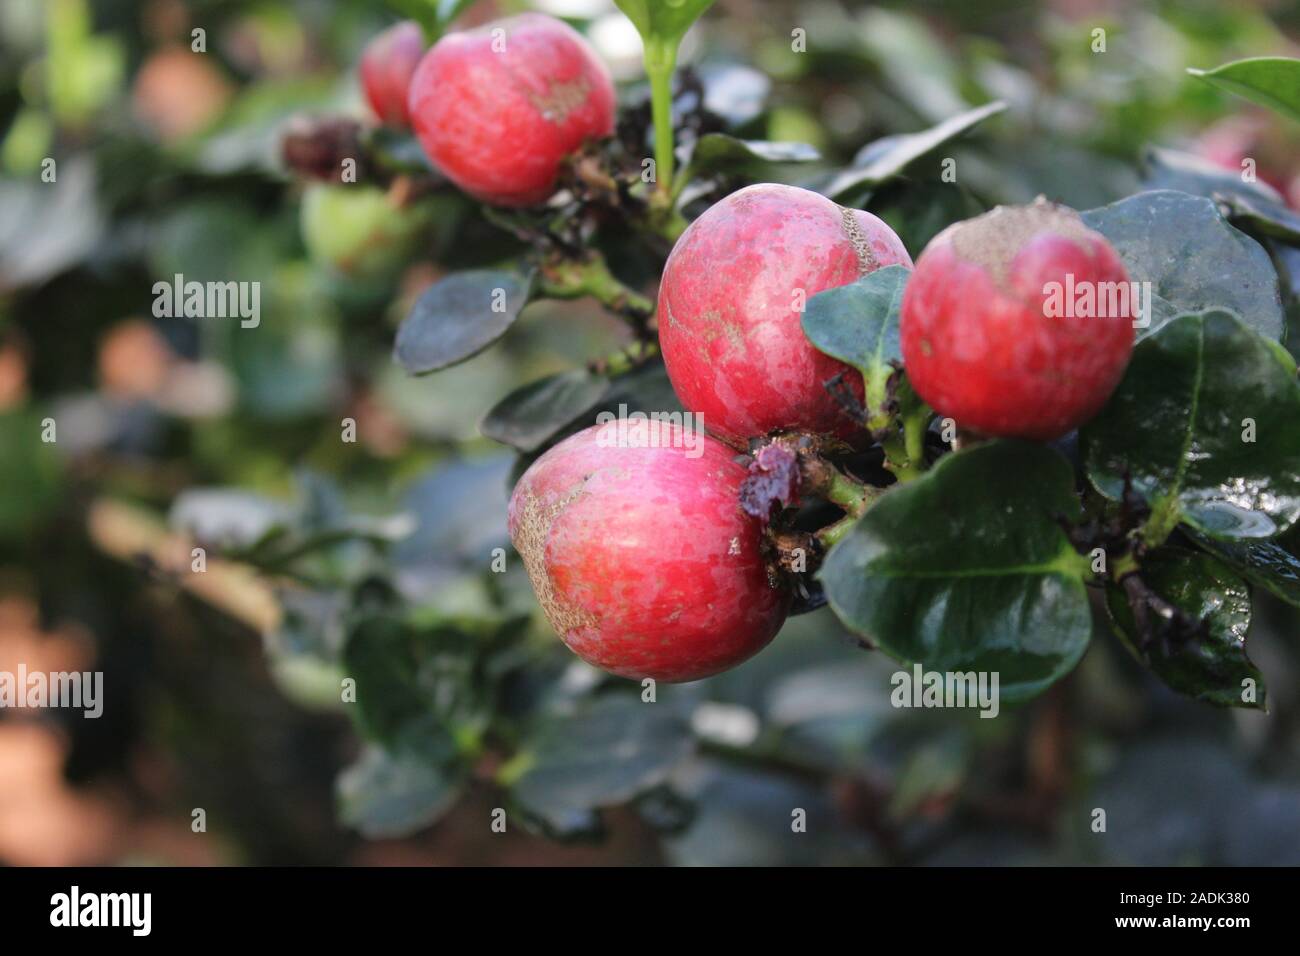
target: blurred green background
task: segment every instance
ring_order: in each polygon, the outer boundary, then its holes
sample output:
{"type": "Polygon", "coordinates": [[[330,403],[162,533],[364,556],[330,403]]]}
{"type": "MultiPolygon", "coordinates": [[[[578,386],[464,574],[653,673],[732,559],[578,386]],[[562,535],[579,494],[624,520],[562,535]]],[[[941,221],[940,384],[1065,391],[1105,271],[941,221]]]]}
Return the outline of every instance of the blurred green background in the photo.
{"type": "MultiPolygon", "coordinates": [[[[889,706],[891,662],[858,649],[826,610],[794,618],[770,648],[730,674],[660,692],[652,719],[627,685],[581,666],[548,631],[515,560],[503,576],[486,571],[493,548],[506,546],[504,512],[512,455],[478,434],[481,418],[511,388],[617,350],[627,330],[587,301],[533,304],[503,343],[444,373],[413,379],[391,361],[393,332],[418,292],[449,269],[501,262],[519,247],[466,200],[440,189],[406,223],[393,220],[378,191],[330,197],[290,176],[278,154],[286,123],[299,114],[366,116],[354,69],[364,42],[397,16],[379,2],[299,0],[6,0],[0,7],[0,670],[103,670],[105,716],[0,712],[0,863],[377,864],[1300,863],[1300,651],[1295,610],[1257,594],[1250,655],[1269,679],[1270,714],[1220,711],[1173,696],[1100,633],[1078,671],[1039,700],[990,722],[971,711],[906,711],[889,706]],[[187,279],[261,282],[261,322],[153,317],[154,283],[180,273],[187,279]],[[340,702],[340,677],[361,672],[390,691],[378,711],[340,702]],[[208,572],[189,576],[191,537],[207,548],[208,572]],[[495,807],[510,809],[505,834],[490,829],[495,807]],[[807,810],[807,832],[791,832],[791,808],[807,810]],[[1092,831],[1093,808],[1106,809],[1107,832],[1092,831]],[[193,809],[206,811],[206,832],[193,832],[193,809]],[[48,417],[58,440],[40,440],[48,417]]],[[[955,0],[885,4],[720,0],[687,39],[683,60],[696,66],[742,65],[764,105],[743,125],[747,135],[815,143],[833,167],[877,137],[919,130],[994,98],[1010,109],[955,147],[964,189],[936,191],[916,171],[870,198],[915,254],[947,222],[1041,194],[1086,210],[1140,189],[1147,145],[1184,150],[1235,170],[1242,154],[1258,158],[1260,177],[1300,200],[1297,128],[1189,78],[1184,71],[1250,55],[1296,54],[1300,6],[1284,3],[955,0]],[[792,51],[793,30],[806,30],[807,52],[792,51]]],[[[644,98],[637,35],[608,0],[483,1],[462,22],[477,23],[527,6],[571,19],[612,65],[625,105],[644,98]]]]}

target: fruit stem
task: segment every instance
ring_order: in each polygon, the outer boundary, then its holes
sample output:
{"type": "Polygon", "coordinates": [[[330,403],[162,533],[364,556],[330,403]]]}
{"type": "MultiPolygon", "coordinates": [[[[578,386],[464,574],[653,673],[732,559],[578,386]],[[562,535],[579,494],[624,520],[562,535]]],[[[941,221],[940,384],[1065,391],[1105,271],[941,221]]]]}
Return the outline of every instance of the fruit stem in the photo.
{"type": "Polygon", "coordinates": [[[645,42],[644,62],[651,89],[652,112],[655,141],[655,167],[656,189],[651,201],[661,215],[667,215],[671,207],[673,195],[674,153],[674,135],[672,111],[672,76],[676,65],[677,45],[672,38],[646,37],[645,42]]]}
{"type": "Polygon", "coordinates": [[[910,464],[915,468],[922,468],[924,464],[924,442],[932,413],[928,406],[923,404],[919,407],[904,415],[902,421],[904,441],[904,449],[910,464]]]}
{"type": "Polygon", "coordinates": [[[1137,532],[1139,539],[1148,550],[1161,546],[1172,533],[1180,522],[1182,515],[1178,500],[1176,495],[1170,495],[1155,502],[1150,515],[1137,532]]]}
{"type": "Polygon", "coordinates": [[[857,523],[859,515],[849,513],[837,521],[821,529],[814,534],[823,550],[828,550],[845,536],[857,523]]]}
{"type": "Polygon", "coordinates": [[[885,468],[894,474],[899,483],[911,481],[921,476],[922,471],[919,466],[920,456],[914,457],[909,453],[907,441],[895,434],[880,442],[885,454],[885,468]]]}
{"type": "Polygon", "coordinates": [[[645,330],[648,321],[655,311],[655,302],[626,286],[611,273],[602,254],[592,251],[585,260],[561,259],[545,263],[541,270],[541,295],[562,300],[591,296],[613,313],[627,320],[639,333],[645,330]]]}
{"type": "Polygon", "coordinates": [[[803,489],[810,494],[820,497],[838,506],[853,518],[860,517],[880,491],[850,477],[819,455],[805,452],[802,456],[802,479],[803,489]]]}

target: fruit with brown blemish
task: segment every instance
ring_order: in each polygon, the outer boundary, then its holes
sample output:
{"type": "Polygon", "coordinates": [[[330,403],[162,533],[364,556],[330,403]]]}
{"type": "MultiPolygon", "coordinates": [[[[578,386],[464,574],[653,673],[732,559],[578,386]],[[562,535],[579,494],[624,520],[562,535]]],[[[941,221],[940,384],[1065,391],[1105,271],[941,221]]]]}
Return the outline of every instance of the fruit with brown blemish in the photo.
{"type": "Polygon", "coordinates": [[[788,591],[772,585],[761,548],[761,525],[738,506],[740,486],[747,473],[726,445],[666,423],[651,442],[620,441],[617,423],[590,427],[558,444],[533,463],[518,482],[509,505],[509,531],[548,619],[568,647],[590,664],[624,677],[679,682],[707,677],[738,664],[764,647],[780,629],[790,604],[788,591]]]}
{"type": "Polygon", "coordinates": [[[552,194],[563,161],[589,140],[611,135],[614,125],[615,93],[609,72],[583,37],[562,21],[539,14],[524,14],[493,22],[475,30],[445,35],[425,56],[412,79],[408,103],[413,127],[430,161],[462,190],[486,202],[503,206],[527,206],[542,202],[552,194]]]}
{"type": "Polygon", "coordinates": [[[715,435],[737,444],[774,431],[791,430],[848,437],[862,428],[824,387],[838,375],[862,398],[862,377],[813,347],[802,332],[801,319],[807,300],[821,291],[855,281],[882,266],[913,264],[899,237],[883,222],[868,212],[843,208],[817,193],[786,185],[758,184],[729,195],[702,214],[678,240],[666,264],[660,289],[658,322],[661,347],[676,394],[687,408],[702,415],[705,426],[715,435]]]}
{"type": "Polygon", "coordinates": [[[408,98],[411,80],[425,52],[424,37],[418,24],[413,21],[402,21],[375,36],[365,47],[360,62],[359,71],[362,88],[368,102],[380,122],[386,125],[405,128],[410,125],[408,98]]]}
{"type": "Polygon", "coordinates": [[[961,426],[986,435],[1046,440],[1064,435],[1096,414],[1119,382],[1132,350],[1138,302],[1118,254],[1102,235],[1088,228],[1073,210],[1041,200],[1029,206],[1000,207],[984,215],[949,227],[926,246],[904,291],[899,329],[904,363],[912,387],[939,414],[953,419],[961,426]]]}

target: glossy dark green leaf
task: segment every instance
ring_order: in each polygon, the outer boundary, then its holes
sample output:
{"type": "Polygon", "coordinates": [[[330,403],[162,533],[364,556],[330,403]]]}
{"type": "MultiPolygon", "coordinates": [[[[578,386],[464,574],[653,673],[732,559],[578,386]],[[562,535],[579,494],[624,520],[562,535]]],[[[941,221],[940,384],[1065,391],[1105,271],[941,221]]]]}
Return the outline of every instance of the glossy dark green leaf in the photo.
{"type": "Polygon", "coordinates": [[[1289,208],[1281,195],[1262,181],[1244,182],[1240,173],[1227,170],[1196,155],[1148,146],[1142,156],[1143,184],[1149,190],[1171,189],[1215,200],[1227,208],[1229,219],[1254,235],[1268,235],[1293,243],[1300,242],[1300,215],[1289,208]]]}
{"type": "Polygon", "coordinates": [[[1154,308],[1149,327],[1137,331],[1140,338],[1150,334],[1178,314],[1216,308],[1232,311],[1260,333],[1279,340],[1283,334],[1284,320],[1277,274],[1266,251],[1253,239],[1229,225],[1211,199],[1171,190],[1152,190],[1082,214],[1083,222],[1105,235],[1116,248],[1132,281],[1150,282],[1154,308]]]}
{"type": "Polygon", "coordinates": [[[1209,535],[1226,538],[1267,538],[1281,532],[1300,516],[1300,390],[1294,361],[1280,345],[1255,333],[1231,314],[1216,310],[1179,316],[1136,346],[1126,374],[1102,412],[1081,431],[1086,467],[1095,487],[1114,500],[1122,495],[1126,475],[1171,529],[1179,518],[1209,535]]]}
{"type": "Polygon", "coordinates": [[[1300,120],[1300,59],[1281,57],[1256,57],[1231,62],[1210,70],[1188,69],[1189,73],[1217,87],[1282,113],[1294,120],[1300,120]]]}
{"type": "Polygon", "coordinates": [[[894,370],[892,363],[902,363],[899,335],[899,314],[903,293],[911,271],[905,267],[895,265],[882,268],[853,283],[818,293],[807,301],[802,323],[805,335],[820,351],[861,371],[866,387],[867,406],[874,411],[884,404],[887,380],[894,370]]]}
{"type": "Polygon", "coordinates": [[[850,167],[833,176],[818,187],[818,191],[833,199],[843,199],[852,194],[876,187],[900,175],[908,165],[961,136],[980,123],[1006,109],[1006,104],[999,100],[952,117],[927,130],[917,133],[894,135],[872,142],[859,151],[850,167]]]}
{"type": "Polygon", "coordinates": [[[432,824],[449,809],[460,792],[460,775],[411,755],[392,755],[379,747],[366,747],[357,762],[341,772],[336,783],[336,796],[340,821],[370,839],[384,839],[408,836],[432,824]]]}
{"type": "Polygon", "coordinates": [[[516,758],[528,767],[513,783],[512,794],[521,805],[541,820],[561,823],[568,814],[621,804],[663,783],[671,770],[692,751],[693,742],[687,721],[667,703],[643,703],[639,696],[602,697],[582,705],[576,713],[544,722],[516,758]]]}
{"type": "Polygon", "coordinates": [[[1087,646],[1092,624],[1082,578],[1088,573],[1085,560],[1075,552],[1056,519],[1074,519],[1079,511],[1071,468],[1064,458],[1042,445],[999,440],[948,456],[923,477],[895,488],[874,504],[846,537],[831,550],[820,572],[832,607],[846,625],[901,662],[943,672],[998,672],[1002,700],[1013,701],[1037,694],[1074,667],[1087,646]]]}
{"type": "Polygon", "coordinates": [[[532,276],[512,272],[483,270],[455,273],[438,281],[421,295],[397,332],[394,357],[409,373],[420,374],[435,371],[461,362],[477,354],[502,336],[518,317],[532,294],[532,276]]]}
{"type": "Polygon", "coordinates": [[[690,166],[693,175],[707,172],[745,170],[766,164],[814,162],[821,158],[817,149],[810,144],[798,142],[778,142],[762,140],[744,140],[721,133],[709,133],[700,138],[691,155],[690,166]]]}
{"type": "Polygon", "coordinates": [[[480,425],[480,431],[484,436],[524,452],[536,451],[556,432],[580,418],[610,390],[610,380],[581,368],[550,376],[523,386],[508,394],[489,411],[480,425]]]}
{"type": "Polygon", "coordinates": [[[1206,622],[1203,634],[1165,639],[1155,633],[1143,633],[1122,586],[1109,582],[1106,589],[1106,606],[1115,631],[1130,650],[1171,688],[1190,697],[1218,705],[1266,709],[1263,677],[1246,655],[1246,638],[1251,618],[1250,592],[1244,581],[1211,555],[1177,548],[1161,548],[1141,560],[1141,578],[1152,591],[1196,620],[1206,622]]]}
{"type": "Polygon", "coordinates": [[[1264,588],[1283,600],[1300,607],[1300,558],[1280,542],[1273,540],[1222,541],[1189,530],[1189,535],[1194,542],[1239,572],[1251,583],[1264,588]]]}

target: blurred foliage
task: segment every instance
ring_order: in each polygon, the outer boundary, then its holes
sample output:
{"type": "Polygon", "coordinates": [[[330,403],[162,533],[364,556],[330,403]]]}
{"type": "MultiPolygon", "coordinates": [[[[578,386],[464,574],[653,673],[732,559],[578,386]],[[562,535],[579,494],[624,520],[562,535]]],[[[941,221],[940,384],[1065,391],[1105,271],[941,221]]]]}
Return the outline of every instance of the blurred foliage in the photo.
{"type": "MultiPolygon", "coordinates": [[[[1300,796],[1300,651],[1295,610],[1256,588],[1249,661],[1269,675],[1268,713],[1218,711],[1175,696],[1109,637],[1096,634],[1079,669],[1045,696],[990,721],[971,711],[903,710],[890,705],[892,662],[860,650],[827,610],[794,618],[761,656],[708,682],[659,689],[655,707],[640,705],[640,689],[577,663],[547,629],[505,536],[504,505],[514,460],[484,432],[535,455],[589,411],[665,384],[585,379],[584,363],[627,346],[628,330],[587,300],[531,302],[499,344],[434,377],[410,377],[392,361],[394,330],[434,280],[451,269],[500,269],[520,243],[446,188],[390,214],[389,197],[369,184],[344,197],[294,180],[280,164],[279,139],[295,115],[364,115],[353,69],[363,42],[394,18],[369,0],[5,0],[0,22],[0,595],[38,608],[42,629],[89,633],[110,695],[103,720],[65,719],[64,782],[112,807],[126,840],[91,841],[57,859],[0,835],[0,861],[180,861],[191,837],[219,862],[668,862],[677,864],[1300,863],[1300,796]],[[261,321],[156,316],[156,284],[184,280],[260,282],[261,321]],[[545,381],[570,402],[542,401],[546,419],[504,415],[500,396],[545,381]],[[207,584],[195,586],[180,540],[207,548],[207,584]],[[520,830],[578,842],[604,836],[599,850],[545,843],[520,830]],[[150,822],[180,834],[172,841],[136,839],[150,822]],[[191,807],[207,809],[209,834],[190,834],[191,807]],[[489,829],[496,807],[509,811],[506,837],[489,829]],[[355,704],[339,699],[343,678],[356,680],[355,704]],[[806,812],[807,832],[791,832],[793,808],[806,812]],[[1095,807],[1106,808],[1107,832],[1092,831],[1095,807]]],[[[1046,197],[1091,210],[1176,174],[1184,191],[1215,196],[1213,176],[1178,163],[1217,124],[1256,109],[1184,72],[1256,55],[1293,53],[1300,11],[1274,3],[958,0],[877,4],[717,0],[683,47],[728,135],[699,141],[698,164],[737,154],[779,182],[840,182],[840,199],[872,209],[896,227],[914,256],[945,225],[999,203],[1046,197]],[[933,128],[998,99],[1007,107],[953,140],[933,128]],[[938,151],[957,159],[962,187],[938,190],[938,151]],[[743,144],[762,139],[809,142],[821,157],[800,146],[762,156],[743,144]],[[791,51],[795,29],[806,31],[806,54],[791,51]],[[1094,29],[1106,29],[1106,53],[1093,52],[1094,29]]],[[[626,104],[646,95],[613,3],[537,3],[586,27],[615,68],[626,104]]],[[[1269,115],[1250,146],[1285,188],[1295,180],[1296,126],[1269,115]]],[[[1233,213],[1283,236],[1292,228],[1284,201],[1249,195],[1233,213]]],[[[629,244],[608,254],[620,273],[649,294],[657,268],[629,244]]],[[[525,5],[484,1],[468,10],[473,23],[525,5]]],[[[12,623],[0,623],[0,654],[21,648],[12,623]]],[[[0,765],[18,752],[0,735],[0,765]]],[[[1282,299],[1296,323],[1294,284],[1282,299]]]]}

